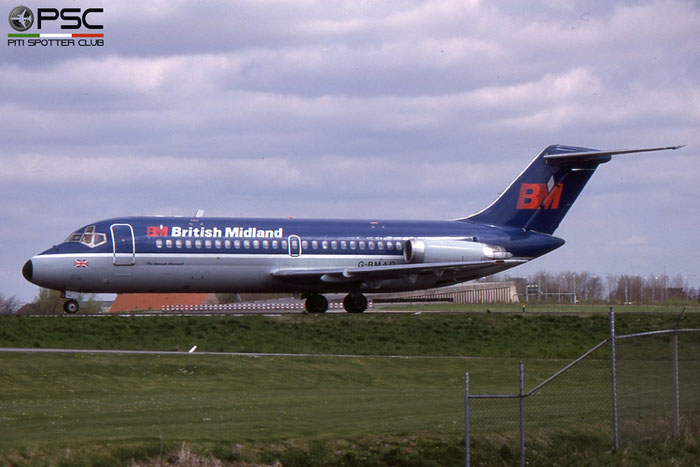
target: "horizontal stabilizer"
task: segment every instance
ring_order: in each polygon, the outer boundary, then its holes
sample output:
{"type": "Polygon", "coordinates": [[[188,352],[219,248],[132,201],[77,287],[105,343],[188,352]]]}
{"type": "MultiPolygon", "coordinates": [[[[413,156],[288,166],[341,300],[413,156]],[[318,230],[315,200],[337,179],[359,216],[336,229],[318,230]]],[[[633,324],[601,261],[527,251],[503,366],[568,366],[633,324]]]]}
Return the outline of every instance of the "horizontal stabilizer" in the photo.
{"type": "Polygon", "coordinates": [[[600,151],[591,151],[566,153],[548,154],[543,157],[549,165],[565,165],[592,162],[601,163],[609,161],[611,156],[617,155],[657,151],[670,150],[676,150],[685,146],[684,145],[664,147],[653,148],[627,149],[600,151]]]}

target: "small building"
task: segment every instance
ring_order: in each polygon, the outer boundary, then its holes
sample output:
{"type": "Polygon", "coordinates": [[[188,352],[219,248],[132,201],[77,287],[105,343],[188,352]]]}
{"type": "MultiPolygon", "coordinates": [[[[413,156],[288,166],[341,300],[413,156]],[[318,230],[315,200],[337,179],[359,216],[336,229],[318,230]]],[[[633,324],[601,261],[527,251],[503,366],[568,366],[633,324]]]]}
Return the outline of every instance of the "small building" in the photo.
{"type": "Polygon", "coordinates": [[[417,301],[437,301],[442,300],[457,304],[476,303],[518,303],[519,301],[515,283],[512,281],[504,282],[479,282],[465,283],[452,286],[408,292],[389,294],[377,294],[372,296],[375,301],[380,301],[389,302],[393,300],[402,302],[417,301]]]}

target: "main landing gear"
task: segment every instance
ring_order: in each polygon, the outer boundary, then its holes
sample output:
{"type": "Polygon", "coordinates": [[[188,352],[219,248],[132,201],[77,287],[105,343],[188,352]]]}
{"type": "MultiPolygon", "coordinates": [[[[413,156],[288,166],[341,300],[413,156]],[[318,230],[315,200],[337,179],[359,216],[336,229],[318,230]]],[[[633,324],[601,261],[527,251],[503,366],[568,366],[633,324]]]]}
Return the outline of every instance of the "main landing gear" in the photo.
{"type": "Polygon", "coordinates": [[[325,296],[318,294],[310,294],[305,301],[305,308],[308,313],[325,313],[328,308],[328,301],[325,296]]]}
{"type": "Polygon", "coordinates": [[[360,313],[364,312],[367,308],[368,302],[366,297],[363,294],[355,295],[348,294],[343,301],[343,306],[346,311],[350,313],[360,313]]]}
{"type": "MultiPolygon", "coordinates": [[[[367,298],[361,294],[356,295],[348,294],[343,301],[343,308],[350,313],[362,313],[367,309],[368,303],[367,298]]],[[[310,313],[325,313],[328,308],[328,301],[325,296],[313,293],[306,296],[305,307],[306,311],[310,313]]]]}

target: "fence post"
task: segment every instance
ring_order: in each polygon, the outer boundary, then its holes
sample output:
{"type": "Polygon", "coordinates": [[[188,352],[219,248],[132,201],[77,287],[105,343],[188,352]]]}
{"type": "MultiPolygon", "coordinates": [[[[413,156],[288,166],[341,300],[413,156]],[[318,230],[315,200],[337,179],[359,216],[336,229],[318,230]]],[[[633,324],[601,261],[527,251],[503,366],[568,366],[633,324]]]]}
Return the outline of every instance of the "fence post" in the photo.
{"type": "Polygon", "coordinates": [[[465,375],[465,467],[470,467],[470,441],[469,418],[469,375],[468,371],[465,375]]]}
{"type": "Polygon", "coordinates": [[[684,307],[679,315],[675,324],[672,343],[673,384],[674,398],[674,411],[673,415],[674,429],[674,438],[678,440],[680,437],[680,411],[679,378],[678,349],[678,343],[679,335],[678,328],[680,324],[680,321],[687,307],[684,307]]]}
{"type": "Polygon", "coordinates": [[[611,360],[611,376],[612,398],[612,416],[613,432],[614,450],[617,454],[619,450],[618,420],[617,411],[616,373],[615,339],[614,309],[611,305],[610,310],[610,338],[611,360]]]}
{"type": "Polygon", "coordinates": [[[519,367],[519,377],[520,381],[519,394],[519,401],[520,423],[520,463],[521,467],[525,467],[525,448],[524,425],[524,375],[523,364],[524,363],[520,362],[519,367]]]}
{"type": "Polygon", "coordinates": [[[680,437],[680,411],[679,388],[679,375],[678,352],[678,347],[679,333],[676,326],[676,328],[673,333],[672,345],[673,345],[672,351],[673,367],[673,385],[674,407],[673,415],[674,431],[674,438],[678,440],[680,437]]]}

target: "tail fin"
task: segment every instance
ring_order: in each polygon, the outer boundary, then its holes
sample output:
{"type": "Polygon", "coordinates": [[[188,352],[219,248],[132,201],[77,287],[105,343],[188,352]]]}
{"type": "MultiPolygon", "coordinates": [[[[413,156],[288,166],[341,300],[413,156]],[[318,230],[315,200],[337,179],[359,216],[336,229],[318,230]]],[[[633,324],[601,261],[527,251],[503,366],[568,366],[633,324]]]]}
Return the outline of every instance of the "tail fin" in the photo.
{"type": "Polygon", "coordinates": [[[641,149],[600,151],[587,148],[559,145],[554,145],[548,147],[533,160],[530,164],[492,204],[485,209],[462,220],[470,220],[488,224],[511,226],[550,234],[554,232],[598,166],[611,160],[612,155],[673,149],[677,149],[683,146],[641,149]]]}

